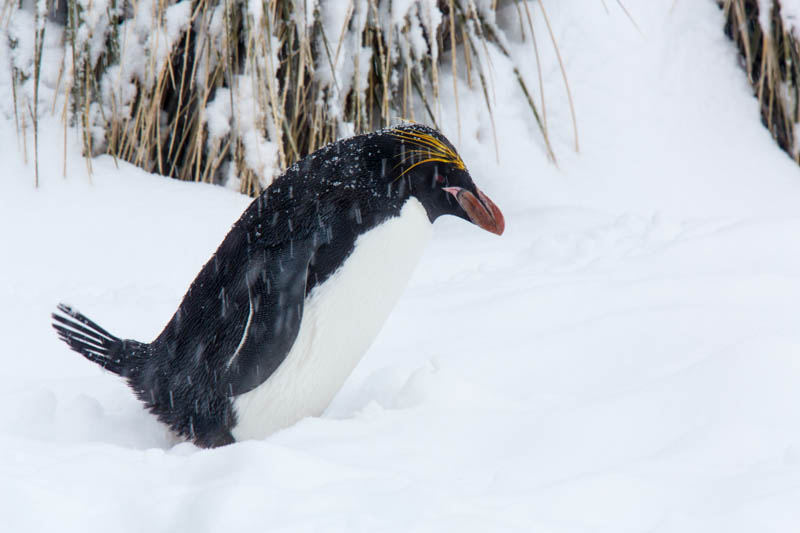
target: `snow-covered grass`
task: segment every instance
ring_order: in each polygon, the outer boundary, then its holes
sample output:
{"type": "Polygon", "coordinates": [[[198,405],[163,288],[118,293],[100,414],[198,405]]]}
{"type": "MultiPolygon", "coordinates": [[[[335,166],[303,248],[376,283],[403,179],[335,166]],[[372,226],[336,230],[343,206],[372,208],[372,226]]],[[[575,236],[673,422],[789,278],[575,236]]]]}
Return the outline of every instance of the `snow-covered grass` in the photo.
{"type": "MultiPolygon", "coordinates": [[[[488,51],[500,52],[506,61],[517,59],[507,51],[505,26],[526,28],[507,18],[504,25],[496,24],[496,2],[465,0],[438,2],[434,0],[252,1],[213,0],[193,3],[174,0],[145,0],[121,3],[116,0],[66,0],[49,5],[45,0],[6,3],[0,15],[4,28],[17,121],[21,128],[37,127],[40,107],[60,108],[63,121],[79,125],[84,154],[109,154],[146,170],[186,180],[222,184],[253,196],[269,185],[282,168],[335,139],[395,124],[397,117],[424,117],[435,124],[442,118],[439,97],[439,63],[445,52],[452,72],[460,70],[483,86],[492,78],[488,51]]],[[[515,76],[519,91],[536,94],[523,76],[515,76]]],[[[483,104],[489,109],[493,104],[484,90],[483,104]]],[[[536,114],[537,103],[529,98],[528,107],[536,114]]],[[[531,20],[531,10],[524,4],[525,17],[531,20]]],[[[518,17],[524,10],[516,4],[518,17]]],[[[458,110],[458,92],[453,95],[458,110]]]]}
{"type": "MultiPolygon", "coordinates": [[[[42,129],[41,187],[34,191],[31,165],[24,165],[11,120],[0,128],[6,159],[0,190],[0,239],[5,251],[0,272],[0,516],[12,531],[377,531],[710,532],[796,531],[800,522],[800,287],[800,171],[765,131],[734,46],[722,33],[722,14],[711,0],[625,0],[642,36],[613,2],[560,1],[546,3],[575,95],[582,153],[573,154],[569,114],[556,59],[544,53],[548,119],[559,166],[552,166],[503,57],[493,57],[495,112],[501,158],[496,164],[490,124],[480,93],[461,88],[461,152],[476,181],[505,212],[508,232],[499,239],[457,220],[443,220],[407,291],[376,342],[324,416],[303,421],[266,439],[206,451],[172,440],[118,379],[69,351],[49,328],[49,312],[64,299],[119,335],[148,341],[162,328],[197,271],[249,200],[222,188],[163,179],[106,158],[96,159],[90,182],[73,138],[69,143],[66,179],[61,176],[61,136],[57,124],[42,129]]],[[[451,114],[446,133],[459,137],[451,114]]],[[[440,86],[452,88],[445,65],[440,86]]],[[[536,80],[534,62],[523,75],[536,80]]],[[[508,44],[531,51],[530,44],[514,41],[508,44]]]]}
{"type": "Polygon", "coordinates": [[[737,45],[741,54],[741,60],[760,104],[763,119],[778,144],[800,163],[800,144],[796,130],[798,116],[800,68],[796,59],[800,53],[797,29],[800,11],[800,0],[716,0],[725,13],[725,31],[737,45]]]}

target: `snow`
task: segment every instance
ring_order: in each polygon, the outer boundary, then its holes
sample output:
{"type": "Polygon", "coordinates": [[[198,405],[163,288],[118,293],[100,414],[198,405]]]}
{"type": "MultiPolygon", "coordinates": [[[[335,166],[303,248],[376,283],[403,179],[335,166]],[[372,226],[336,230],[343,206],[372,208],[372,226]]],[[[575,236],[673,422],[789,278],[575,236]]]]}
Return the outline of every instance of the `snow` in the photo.
{"type": "MultiPolygon", "coordinates": [[[[756,2],[758,10],[758,20],[761,30],[767,35],[771,35],[771,22],[770,22],[773,5],[774,4],[773,0],[759,0],[756,2]]],[[[789,0],[790,3],[793,0],[789,0]]]]}
{"type": "MultiPolygon", "coordinates": [[[[62,177],[63,129],[57,119],[44,117],[40,133],[40,188],[33,189],[32,140],[17,140],[9,98],[3,99],[0,140],[6,148],[4,180],[0,180],[0,241],[5,252],[0,274],[0,515],[12,531],[292,531],[793,532],[800,522],[800,235],[800,170],[775,144],[763,126],[735,48],[722,33],[722,14],[713,1],[624,0],[641,35],[615,2],[560,1],[545,4],[565,64],[577,111],[582,151],[576,155],[563,83],[537,4],[531,4],[541,54],[550,133],[559,165],[551,165],[505,58],[490,49],[500,163],[496,163],[490,123],[479,84],[460,86],[461,155],[477,183],[505,212],[507,232],[499,238],[458,220],[442,220],[409,286],[380,335],[323,417],[307,419],[266,439],[206,451],[172,439],[118,379],[66,349],[49,326],[49,314],[60,300],[70,303],[117,335],[149,341],[171,316],[189,283],[250,200],[225,188],[162,179],[105,156],[94,159],[89,179],[74,130],[69,130],[66,177],[62,177]]],[[[448,52],[441,55],[442,124],[451,139],[457,138],[448,52]]],[[[538,87],[531,43],[512,31],[506,36],[529,87],[538,87]]],[[[502,22],[517,16],[512,2],[498,17],[499,27],[520,27],[502,22]]]]}
{"type": "Polygon", "coordinates": [[[797,24],[800,19],[800,2],[797,0],[783,0],[781,3],[781,15],[784,25],[792,29],[792,31],[796,31],[797,24]]]}

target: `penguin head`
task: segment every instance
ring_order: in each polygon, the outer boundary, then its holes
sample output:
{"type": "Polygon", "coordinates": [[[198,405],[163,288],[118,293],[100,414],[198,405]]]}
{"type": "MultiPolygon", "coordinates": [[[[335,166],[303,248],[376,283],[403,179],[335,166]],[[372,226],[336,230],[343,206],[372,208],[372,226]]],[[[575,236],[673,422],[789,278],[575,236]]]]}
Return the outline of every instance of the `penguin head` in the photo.
{"type": "Polygon", "coordinates": [[[393,179],[407,185],[409,195],[415,197],[424,207],[432,223],[441,215],[453,215],[468,221],[490,232],[500,235],[504,232],[505,225],[502,213],[492,200],[481,191],[474,183],[462,160],[450,142],[436,130],[417,124],[407,124],[389,131],[388,135],[392,137],[395,143],[396,175],[393,179]]]}

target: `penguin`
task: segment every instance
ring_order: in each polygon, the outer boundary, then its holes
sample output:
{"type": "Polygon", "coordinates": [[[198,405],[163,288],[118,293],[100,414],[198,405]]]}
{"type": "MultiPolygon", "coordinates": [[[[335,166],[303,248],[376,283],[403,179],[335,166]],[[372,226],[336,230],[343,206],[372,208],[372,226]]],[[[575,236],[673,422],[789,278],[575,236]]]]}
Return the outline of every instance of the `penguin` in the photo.
{"type": "Polygon", "coordinates": [[[121,376],[148,410],[177,435],[202,447],[216,447],[243,440],[261,439],[308,416],[321,415],[377,335],[407,283],[431,235],[432,225],[442,215],[454,215],[499,236],[504,232],[505,220],[499,208],[476,186],[453,145],[439,132],[422,124],[410,123],[333,142],[292,165],[249,205],[189,287],[178,308],[161,333],[150,344],[117,337],[71,307],[60,303],[52,317],[56,333],[70,348],[105,369],[121,376]]]}

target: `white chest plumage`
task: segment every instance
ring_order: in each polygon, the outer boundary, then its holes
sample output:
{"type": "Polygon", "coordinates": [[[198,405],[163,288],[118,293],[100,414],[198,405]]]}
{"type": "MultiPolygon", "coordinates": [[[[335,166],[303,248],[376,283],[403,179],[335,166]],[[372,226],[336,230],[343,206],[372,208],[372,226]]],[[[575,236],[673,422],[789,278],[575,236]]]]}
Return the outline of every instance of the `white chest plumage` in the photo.
{"type": "Polygon", "coordinates": [[[231,433],[236,440],[260,439],[307,416],[317,416],[323,412],[373,341],[405,287],[431,235],[432,227],[424,208],[418,200],[411,198],[406,202],[400,214],[359,237],[352,253],[336,272],[306,298],[302,320],[297,338],[285,360],[262,385],[234,399],[237,422],[231,433]]]}

